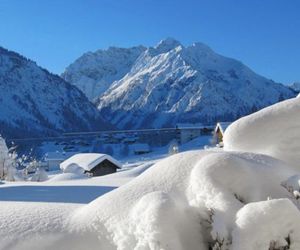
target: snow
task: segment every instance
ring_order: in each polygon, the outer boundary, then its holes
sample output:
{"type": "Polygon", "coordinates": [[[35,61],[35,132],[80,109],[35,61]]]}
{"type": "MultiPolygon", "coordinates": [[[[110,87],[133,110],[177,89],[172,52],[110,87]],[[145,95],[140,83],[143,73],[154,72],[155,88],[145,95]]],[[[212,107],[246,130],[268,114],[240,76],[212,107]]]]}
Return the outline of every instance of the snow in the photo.
{"type": "Polygon", "coordinates": [[[76,60],[76,61],[66,68],[65,72],[62,74],[62,78],[78,87],[82,91],[83,91],[90,100],[92,100],[100,95],[115,81],[124,77],[132,65],[141,53],[147,48],[141,46],[126,49],[122,48],[110,47],[106,50],[98,50],[94,52],[90,52],[86,53],[76,60]]]}
{"type": "Polygon", "coordinates": [[[261,110],[251,115],[242,118],[232,124],[226,131],[223,139],[224,143],[224,149],[227,151],[245,151],[259,153],[269,155],[286,162],[299,171],[300,154],[296,153],[300,151],[300,135],[299,131],[300,125],[300,98],[293,98],[288,100],[281,102],[261,110]]]}
{"type": "Polygon", "coordinates": [[[217,128],[221,128],[220,129],[222,133],[223,134],[224,134],[226,130],[231,124],[231,122],[218,122],[216,127],[215,130],[216,133],[217,128]]]}
{"type": "Polygon", "coordinates": [[[300,233],[300,213],[296,206],[288,199],[276,199],[278,200],[273,200],[257,202],[246,205],[237,213],[237,217],[233,234],[232,250],[241,250],[239,249],[248,250],[264,250],[269,249],[270,242],[276,241],[276,244],[274,244],[277,248],[286,246],[289,244],[286,240],[288,237],[292,244],[289,249],[300,249],[300,241],[299,237],[300,233]]]}
{"type": "Polygon", "coordinates": [[[90,171],[97,165],[105,160],[108,160],[113,163],[119,168],[123,167],[122,166],[121,163],[112,157],[106,154],[92,153],[79,153],[81,154],[76,154],[72,156],[60,164],[60,168],[65,172],[72,172],[79,168],[86,171],[90,171]]]}
{"type": "Polygon", "coordinates": [[[300,82],[294,82],[294,83],[290,85],[288,86],[297,92],[300,92],[300,82]]]}
{"type": "MultiPolygon", "coordinates": [[[[0,236],[4,243],[0,248],[17,250],[54,249],[60,250],[64,249],[147,250],[192,250],[207,249],[230,250],[258,250],[287,248],[293,250],[300,249],[299,176],[299,171],[297,167],[299,126],[299,99],[295,98],[272,106],[235,122],[229,126],[225,133],[225,150],[213,148],[205,150],[192,150],[180,153],[158,160],[153,157],[131,170],[122,169],[116,173],[106,176],[91,178],[80,178],[80,175],[65,173],[59,177],[49,175],[49,180],[41,183],[11,183],[5,182],[0,188],[0,236]]],[[[204,139],[199,137],[185,147],[202,144],[204,139]]]]}
{"type": "Polygon", "coordinates": [[[0,47],[0,108],[1,112],[0,121],[0,132],[6,138],[11,138],[45,136],[53,135],[66,130],[71,131],[84,131],[106,129],[110,127],[101,117],[93,104],[89,102],[86,96],[74,86],[68,83],[58,76],[50,73],[46,70],[40,67],[34,62],[25,58],[18,54],[7,50],[0,47]]]}
{"type": "MultiPolygon", "coordinates": [[[[291,239],[299,234],[287,214],[295,214],[294,204],[275,203],[277,199],[290,197],[288,191],[280,184],[297,173],[280,161],[267,156],[250,153],[226,152],[219,150],[196,150],[173,155],[155,163],[144,164],[136,168],[101,177],[78,179],[69,174],[63,174],[64,178],[60,180],[50,176],[50,180],[39,184],[16,183],[0,187],[1,197],[0,215],[1,226],[6,229],[0,232],[8,249],[41,249],[85,249],[88,245],[90,249],[168,249],[176,250],[191,249],[207,249],[209,242],[217,241],[232,242],[232,247],[247,245],[247,240],[242,237],[253,230],[253,225],[248,223],[245,231],[241,226],[248,217],[247,206],[265,201],[271,196],[274,200],[274,205],[266,208],[259,206],[262,211],[274,210],[269,218],[280,217],[272,224],[275,233],[267,235],[269,240],[278,240],[278,235],[290,235],[291,239]],[[282,208],[287,209],[283,218],[278,213],[282,208]],[[277,229],[281,220],[285,220],[285,227],[277,229]],[[113,182],[119,182],[119,188],[113,187],[113,182]],[[46,214],[41,220],[41,214],[46,214]],[[17,224],[17,230],[13,231],[17,224]],[[293,234],[288,233],[293,230],[293,234]]],[[[264,242],[262,238],[258,238],[259,242],[264,242]]],[[[266,218],[266,223],[270,220],[266,218]]]]}
{"type": "Polygon", "coordinates": [[[212,124],[219,120],[226,120],[230,121],[282,100],[295,96],[295,92],[289,88],[274,82],[256,74],[243,64],[235,60],[221,56],[204,44],[198,43],[185,47],[172,38],[161,41],[156,47],[150,47],[142,52],[131,66],[123,77],[112,82],[104,92],[94,101],[103,116],[107,118],[112,124],[121,129],[132,128],[147,128],[174,127],[176,123],[202,122],[208,124],[212,124]]]}
{"type": "Polygon", "coordinates": [[[77,211],[73,218],[76,228],[84,226],[85,230],[94,230],[105,238],[110,239],[110,244],[119,249],[140,249],[155,249],[159,246],[174,246],[166,249],[197,249],[204,244],[202,237],[210,232],[198,233],[207,230],[198,223],[209,218],[209,211],[214,210],[212,234],[228,238],[233,227],[236,214],[244,205],[240,200],[246,203],[265,200],[269,197],[279,198],[288,196],[287,192],[281,185],[281,181],[295,173],[281,162],[266,156],[251,154],[228,153],[209,151],[193,151],[175,155],[159,162],[137,178],[118,189],[103,196],[77,211]]]}

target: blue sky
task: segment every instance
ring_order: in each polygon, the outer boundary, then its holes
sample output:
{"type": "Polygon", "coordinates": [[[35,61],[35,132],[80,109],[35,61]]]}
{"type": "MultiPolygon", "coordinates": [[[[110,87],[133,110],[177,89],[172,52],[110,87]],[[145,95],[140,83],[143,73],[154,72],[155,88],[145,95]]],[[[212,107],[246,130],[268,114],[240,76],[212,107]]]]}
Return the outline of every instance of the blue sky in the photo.
{"type": "Polygon", "coordinates": [[[220,54],[238,59],[258,73],[279,82],[288,83],[295,81],[300,81],[300,0],[179,0],[0,0],[0,46],[16,51],[36,61],[40,65],[55,73],[62,73],[65,67],[86,51],[92,51],[110,46],[116,46],[127,47],[141,44],[149,46],[156,45],[162,38],[173,37],[179,40],[185,45],[198,41],[205,43],[220,54]]]}

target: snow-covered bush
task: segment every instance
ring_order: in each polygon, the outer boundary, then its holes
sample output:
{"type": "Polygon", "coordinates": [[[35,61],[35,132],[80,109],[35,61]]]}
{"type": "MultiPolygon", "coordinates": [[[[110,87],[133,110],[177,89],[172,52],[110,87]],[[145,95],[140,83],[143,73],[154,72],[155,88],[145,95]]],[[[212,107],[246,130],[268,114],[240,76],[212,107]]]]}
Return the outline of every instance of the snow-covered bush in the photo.
{"type": "Polygon", "coordinates": [[[44,168],[37,168],[36,172],[34,174],[31,178],[31,181],[40,182],[48,180],[48,176],[47,173],[44,168]]]}
{"type": "Polygon", "coordinates": [[[168,149],[169,155],[171,155],[175,154],[179,152],[179,146],[176,140],[174,140],[170,142],[169,145],[169,151],[168,149]]]}
{"type": "MultiPolygon", "coordinates": [[[[270,196],[275,200],[266,204],[266,212],[276,210],[276,206],[281,205],[280,198],[288,198],[289,194],[286,189],[282,187],[281,182],[296,173],[282,162],[267,156],[248,153],[235,153],[210,150],[176,154],[158,163],[131,182],[99,198],[76,212],[72,219],[72,226],[86,230],[90,230],[101,236],[102,243],[101,247],[109,249],[163,249],[190,250],[207,249],[232,250],[233,245],[244,244],[255,245],[255,238],[251,243],[244,242],[237,243],[234,237],[237,233],[242,234],[242,229],[237,230],[236,219],[242,209],[248,204],[259,202],[267,202],[270,196]]],[[[269,245],[273,242],[283,243],[276,237],[282,234],[282,238],[293,236],[291,246],[296,243],[293,239],[300,234],[296,230],[294,236],[290,234],[290,230],[294,229],[294,224],[288,227],[290,221],[286,221],[287,228],[280,228],[280,223],[271,225],[275,233],[263,240],[269,245]]],[[[284,207],[292,213],[298,212],[295,206],[284,203],[281,207],[284,207]]],[[[278,212],[279,220],[285,220],[286,214],[282,218],[278,212]]],[[[251,249],[262,250],[269,249],[257,247],[251,249]]]]}
{"type": "Polygon", "coordinates": [[[295,250],[300,249],[300,215],[299,211],[289,199],[277,199],[266,201],[256,202],[246,205],[238,211],[232,235],[232,250],[261,250],[289,249],[293,249],[295,250]]]}
{"type": "MultiPolygon", "coordinates": [[[[158,162],[130,182],[96,199],[90,203],[77,209],[57,226],[45,221],[46,228],[39,237],[38,247],[16,248],[11,249],[81,249],[134,250],[197,250],[201,249],[226,250],[300,250],[300,212],[297,203],[300,196],[299,181],[299,166],[295,164],[299,154],[300,140],[291,140],[292,134],[296,139],[300,134],[297,123],[282,119],[291,118],[289,112],[294,111],[296,115],[300,115],[298,111],[299,103],[292,100],[286,102],[287,113],[281,103],[238,122],[228,129],[227,149],[237,151],[201,150],[175,154],[158,162]],[[280,133],[275,135],[276,140],[268,135],[263,137],[259,127],[268,122],[270,118],[274,124],[270,129],[276,128],[280,133]],[[245,127],[249,128],[249,135],[245,135],[244,139],[239,138],[241,130],[246,133],[245,127]],[[49,235],[47,230],[57,232],[59,227],[59,235],[51,235],[51,241],[47,240],[49,235]],[[277,156],[279,160],[267,155],[258,154],[255,150],[277,156]],[[288,146],[289,151],[285,148],[287,141],[292,142],[288,146]],[[252,150],[256,153],[240,151],[252,150]],[[283,133],[288,127],[290,132],[283,133]],[[258,135],[253,132],[257,129],[258,135]]],[[[27,230],[14,231],[13,225],[18,225],[18,218],[1,219],[1,214],[5,214],[0,205],[0,230],[0,239],[6,241],[9,246],[14,246],[16,239],[20,239],[20,233],[27,230]]],[[[33,225],[40,223],[41,215],[30,213],[32,209],[27,210],[33,225]]],[[[32,231],[26,238],[35,237],[40,232],[32,231]]],[[[52,212],[51,217],[57,218],[57,212],[52,212]]]]}

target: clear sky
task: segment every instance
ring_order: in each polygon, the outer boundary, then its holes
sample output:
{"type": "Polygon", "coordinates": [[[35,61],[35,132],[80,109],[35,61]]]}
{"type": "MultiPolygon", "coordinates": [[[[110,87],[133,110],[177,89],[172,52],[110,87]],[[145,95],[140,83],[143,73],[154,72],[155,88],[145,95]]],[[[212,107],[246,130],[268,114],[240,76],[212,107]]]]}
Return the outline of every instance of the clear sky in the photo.
{"type": "Polygon", "coordinates": [[[185,45],[198,41],[205,43],[219,53],[240,60],[258,73],[279,82],[288,83],[300,80],[300,0],[295,0],[0,0],[0,46],[16,51],[31,59],[35,60],[40,65],[55,73],[62,73],[64,68],[85,52],[113,46],[127,47],[142,44],[148,46],[157,44],[163,38],[172,37],[180,41],[185,45]]]}

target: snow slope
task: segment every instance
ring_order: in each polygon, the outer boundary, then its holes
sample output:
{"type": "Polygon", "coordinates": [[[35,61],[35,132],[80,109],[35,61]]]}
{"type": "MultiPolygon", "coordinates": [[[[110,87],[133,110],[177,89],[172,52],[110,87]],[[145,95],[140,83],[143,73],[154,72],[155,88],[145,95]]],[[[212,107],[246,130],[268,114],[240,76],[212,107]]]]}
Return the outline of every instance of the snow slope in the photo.
{"type": "Polygon", "coordinates": [[[288,86],[297,92],[300,92],[300,82],[294,82],[294,83],[290,85],[288,86]]]}
{"type": "Polygon", "coordinates": [[[46,70],[36,65],[36,63],[23,57],[17,53],[9,51],[0,47],[0,108],[1,112],[0,121],[0,133],[6,137],[17,137],[39,135],[47,135],[65,131],[100,130],[110,127],[102,119],[94,105],[86,98],[82,92],[72,85],[66,82],[58,76],[50,73],[46,70]]]}
{"type": "MultiPolygon", "coordinates": [[[[145,165],[136,170],[120,172],[109,176],[83,180],[70,180],[71,183],[99,183],[101,178],[116,179],[131,178],[129,182],[95,199],[86,205],[65,204],[55,208],[53,204],[11,203],[9,199],[0,202],[0,236],[5,245],[1,244],[0,249],[11,250],[65,249],[146,250],[197,250],[201,249],[236,250],[250,250],[285,249],[298,250],[300,246],[300,207],[299,202],[300,180],[299,169],[296,165],[299,145],[299,126],[297,116],[299,105],[299,97],[269,107],[234,123],[225,131],[225,146],[229,141],[233,151],[224,151],[215,149],[190,151],[173,155],[162,160],[150,167],[145,165]],[[244,145],[256,145],[259,149],[261,144],[278,158],[251,152],[244,152],[244,145]],[[275,139],[270,136],[265,137],[259,128],[267,123],[275,139]],[[249,139],[247,133],[239,134],[246,126],[249,130],[249,139]],[[288,145],[286,138],[293,137],[288,145]],[[246,140],[239,140],[243,135],[246,140]],[[283,151],[276,151],[280,146],[283,151]],[[245,143],[251,138],[250,144],[245,143]],[[41,219],[43,212],[46,217],[41,219]],[[257,129],[257,135],[252,131],[257,129]],[[138,176],[132,180],[132,176],[138,176]]],[[[51,180],[40,186],[40,192],[44,191],[46,186],[66,186],[58,181],[52,184],[51,180]]],[[[3,192],[0,198],[9,191],[9,187],[0,187],[3,192]]],[[[17,194],[8,196],[12,199],[18,197],[17,194]]],[[[24,195],[19,194],[19,200],[24,199],[24,195]]],[[[73,197],[78,196],[78,192],[73,192],[73,197]]]]}
{"type": "Polygon", "coordinates": [[[115,49],[86,54],[67,69],[63,76],[72,83],[81,88],[88,97],[92,93],[102,93],[95,101],[103,116],[119,128],[136,128],[173,126],[178,122],[201,122],[210,123],[220,120],[232,120],[284,99],[295,96],[294,90],[258,75],[240,62],[220,55],[202,43],[196,43],[186,47],[170,37],[160,42],[157,46],[135,50],[134,57],[130,52],[128,58],[124,57],[123,52],[131,49],[115,49]],[[120,74],[116,73],[112,79],[111,73],[104,70],[104,62],[116,72],[124,72],[120,74]],[[94,80],[87,80],[86,76],[89,71],[102,73],[95,73],[94,80]],[[118,60],[128,61],[127,66],[120,64],[118,60]],[[101,81],[101,88],[94,82],[101,81]]]}
{"type": "Polygon", "coordinates": [[[261,110],[251,115],[241,118],[229,126],[224,135],[224,149],[228,151],[237,151],[235,150],[259,153],[269,155],[285,161],[299,171],[300,171],[300,155],[297,153],[300,152],[300,135],[299,131],[300,125],[300,98],[294,98],[289,100],[284,101],[261,110]]]}
{"type": "Polygon", "coordinates": [[[201,151],[197,150],[174,155],[159,162],[128,183],[96,199],[87,205],[81,206],[70,204],[56,207],[64,211],[54,211],[54,205],[33,204],[29,203],[21,204],[17,207],[14,203],[1,202],[0,211],[0,219],[3,229],[0,234],[9,248],[1,248],[18,250],[31,249],[99,249],[109,250],[114,249],[149,249],[179,250],[208,249],[222,242],[224,249],[247,249],[266,250],[265,246],[274,240],[280,245],[288,244],[283,239],[289,236],[294,250],[299,246],[298,239],[300,235],[297,224],[293,219],[299,217],[299,211],[289,199],[288,191],[280,183],[296,173],[282,162],[267,156],[247,153],[236,153],[217,151],[201,151]],[[260,228],[256,227],[255,236],[251,235],[254,229],[253,219],[257,214],[259,221],[265,221],[260,228]],[[35,224],[39,225],[28,231],[21,231],[35,224]],[[16,212],[5,216],[8,209],[16,212]],[[40,220],[41,212],[46,214],[44,219],[40,220]],[[17,225],[18,229],[14,232],[12,228],[17,225]],[[249,242],[247,237],[251,236],[253,241],[249,242]],[[30,220],[21,220],[30,216],[30,220]],[[279,213],[284,208],[285,214],[279,213]],[[274,200],[267,200],[270,196],[274,200]],[[18,225],[19,220],[24,222],[18,225]],[[272,231],[267,230],[272,226],[272,231]]]}
{"type": "Polygon", "coordinates": [[[75,62],[68,66],[62,76],[65,80],[73,84],[83,91],[90,100],[92,100],[100,95],[109,88],[111,83],[122,78],[130,69],[137,57],[146,49],[142,46],[127,48],[121,48],[111,47],[106,50],[98,50],[95,52],[90,52],[86,53],[76,60],[75,62]]]}

